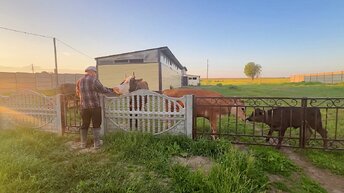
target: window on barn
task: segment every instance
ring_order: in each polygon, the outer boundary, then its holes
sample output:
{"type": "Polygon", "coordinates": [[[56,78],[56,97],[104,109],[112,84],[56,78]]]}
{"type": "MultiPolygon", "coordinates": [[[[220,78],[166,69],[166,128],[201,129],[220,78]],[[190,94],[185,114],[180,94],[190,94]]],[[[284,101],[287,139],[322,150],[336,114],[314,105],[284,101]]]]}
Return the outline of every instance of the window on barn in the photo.
{"type": "Polygon", "coordinates": [[[129,63],[142,63],[145,61],[142,59],[131,59],[130,58],[129,63]]]}
{"type": "Polygon", "coordinates": [[[193,77],[193,80],[197,80],[197,77],[193,77]]]}
{"type": "Polygon", "coordinates": [[[127,60],[116,60],[113,62],[118,63],[129,63],[129,60],[125,59],[127,60]]]}

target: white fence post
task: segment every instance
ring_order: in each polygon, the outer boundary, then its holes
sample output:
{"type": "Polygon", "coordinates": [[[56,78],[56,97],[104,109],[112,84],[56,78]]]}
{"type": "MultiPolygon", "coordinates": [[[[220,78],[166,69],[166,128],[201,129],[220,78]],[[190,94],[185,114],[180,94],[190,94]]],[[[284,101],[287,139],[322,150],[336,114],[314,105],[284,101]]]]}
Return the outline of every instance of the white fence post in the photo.
{"type": "Polygon", "coordinates": [[[100,97],[101,113],[101,120],[102,120],[100,132],[101,136],[104,136],[106,130],[107,124],[105,115],[106,111],[105,106],[105,99],[106,95],[101,95],[100,97]]]}
{"type": "Polygon", "coordinates": [[[193,138],[192,137],[193,123],[193,95],[186,95],[186,104],[185,108],[186,112],[186,122],[185,126],[186,132],[187,137],[193,138]]]}
{"type": "Polygon", "coordinates": [[[59,135],[63,135],[64,134],[64,130],[62,122],[62,96],[63,95],[59,94],[57,95],[56,96],[56,124],[57,130],[59,135]]]}

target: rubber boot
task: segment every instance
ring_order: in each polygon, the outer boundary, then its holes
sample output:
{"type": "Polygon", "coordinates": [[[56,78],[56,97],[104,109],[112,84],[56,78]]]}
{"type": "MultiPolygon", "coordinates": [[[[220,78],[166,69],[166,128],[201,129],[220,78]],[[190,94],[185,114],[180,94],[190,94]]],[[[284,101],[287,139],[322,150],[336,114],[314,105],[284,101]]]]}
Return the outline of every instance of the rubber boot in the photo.
{"type": "Polygon", "coordinates": [[[80,129],[80,140],[81,138],[80,144],[80,148],[86,148],[87,144],[87,133],[88,133],[87,129],[80,129]]]}
{"type": "Polygon", "coordinates": [[[99,128],[95,128],[93,129],[94,143],[94,149],[99,149],[102,144],[100,138],[101,132],[100,134],[101,129],[99,128]]]}

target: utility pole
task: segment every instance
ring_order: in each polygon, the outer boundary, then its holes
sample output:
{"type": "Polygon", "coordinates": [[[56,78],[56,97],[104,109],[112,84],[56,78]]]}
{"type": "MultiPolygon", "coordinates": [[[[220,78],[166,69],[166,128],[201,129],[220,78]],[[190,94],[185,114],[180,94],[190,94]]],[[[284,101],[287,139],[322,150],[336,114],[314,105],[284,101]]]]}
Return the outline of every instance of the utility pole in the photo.
{"type": "Polygon", "coordinates": [[[53,40],[54,48],[55,63],[55,70],[54,70],[56,77],[56,89],[58,86],[58,72],[57,61],[56,46],[56,40],[54,36],[53,40]]]}
{"type": "Polygon", "coordinates": [[[34,77],[35,84],[34,87],[35,85],[35,90],[37,90],[37,80],[36,75],[34,69],[34,65],[32,64],[31,63],[32,67],[32,73],[34,77]]]}
{"type": "Polygon", "coordinates": [[[207,82],[208,80],[208,71],[209,67],[208,58],[207,60],[207,82]]]}

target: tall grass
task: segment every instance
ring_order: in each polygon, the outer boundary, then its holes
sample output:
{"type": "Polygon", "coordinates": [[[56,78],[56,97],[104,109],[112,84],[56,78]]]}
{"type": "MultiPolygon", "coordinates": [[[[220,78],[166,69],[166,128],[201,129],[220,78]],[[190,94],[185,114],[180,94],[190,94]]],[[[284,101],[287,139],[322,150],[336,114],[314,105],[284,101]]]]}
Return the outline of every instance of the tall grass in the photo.
{"type": "Polygon", "coordinates": [[[212,141],[202,140],[196,141],[180,136],[168,136],[155,137],[151,135],[132,133],[118,133],[107,136],[103,150],[96,153],[81,154],[68,148],[65,143],[71,139],[57,137],[51,134],[25,129],[0,131],[0,185],[0,192],[135,192],[229,192],[264,192],[267,188],[267,179],[253,154],[240,152],[232,147],[228,141],[212,141]],[[173,162],[173,156],[191,156],[199,155],[208,157],[214,161],[213,167],[207,175],[201,170],[193,171],[189,167],[173,162]]]}

